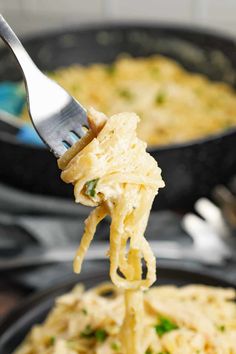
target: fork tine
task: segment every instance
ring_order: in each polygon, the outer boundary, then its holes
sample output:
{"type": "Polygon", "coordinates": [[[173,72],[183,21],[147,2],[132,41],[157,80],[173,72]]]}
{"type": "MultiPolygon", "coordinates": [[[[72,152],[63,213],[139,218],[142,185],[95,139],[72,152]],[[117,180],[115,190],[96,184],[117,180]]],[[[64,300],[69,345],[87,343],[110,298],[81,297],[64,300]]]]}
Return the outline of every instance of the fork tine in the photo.
{"type": "Polygon", "coordinates": [[[57,158],[61,157],[67,150],[66,146],[62,143],[64,142],[60,142],[60,143],[51,144],[51,148],[53,152],[56,157],[57,158]]]}
{"type": "Polygon", "coordinates": [[[71,146],[76,142],[75,137],[71,134],[69,133],[64,140],[67,144],[71,146]]]}
{"type": "Polygon", "coordinates": [[[82,137],[87,133],[82,129],[84,128],[80,125],[78,125],[74,130],[73,128],[73,132],[80,138],[82,137]]]}

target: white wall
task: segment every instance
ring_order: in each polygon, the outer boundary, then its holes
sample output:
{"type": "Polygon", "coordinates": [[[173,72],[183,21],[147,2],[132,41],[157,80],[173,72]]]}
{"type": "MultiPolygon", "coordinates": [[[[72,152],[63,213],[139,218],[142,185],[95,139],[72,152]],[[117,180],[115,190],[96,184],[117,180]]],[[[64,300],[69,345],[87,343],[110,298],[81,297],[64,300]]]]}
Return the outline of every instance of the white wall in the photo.
{"type": "Polygon", "coordinates": [[[8,20],[17,32],[23,35],[34,32],[39,32],[62,27],[91,22],[120,21],[134,20],[158,22],[175,22],[180,23],[195,24],[215,29],[231,34],[236,37],[236,0],[0,0],[0,11],[8,20]]]}

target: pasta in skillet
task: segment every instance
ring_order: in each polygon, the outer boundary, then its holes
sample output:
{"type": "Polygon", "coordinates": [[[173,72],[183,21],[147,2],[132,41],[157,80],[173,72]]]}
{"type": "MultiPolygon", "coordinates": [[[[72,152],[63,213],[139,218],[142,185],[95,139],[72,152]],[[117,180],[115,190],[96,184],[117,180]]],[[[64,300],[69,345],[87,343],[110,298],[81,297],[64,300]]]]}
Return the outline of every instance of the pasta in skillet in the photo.
{"type": "Polygon", "coordinates": [[[140,120],[138,127],[138,136],[151,146],[158,145],[165,145],[184,142],[222,132],[228,129],[236,127],[236,95],[234,89],[228,84],[210,81],[206,76],[186,71],[180,64],[169,58],[157,55],[144,58],[121,57],[109,65],[95,64],[85,67],[77,65],[58,69],[50,75],[86,107],[92,106],[110,116],[118,112],[134,111],[138,113],[140,120]]]}
{"type": "MultiPolygon", "coordinates": [[[[231,289],[225,289],[206,286],[193,285],[180,288],[172,286],[164,286],[154,287],[144,293],[144,315],[142,319],[144,329],[144,333],[141,339],[143,354],[236,354],[236,314],[235,291],[231,289]]],[[[55,306],[44,324],[35,326],[21,347],[15,354],[124,354],[120,333],[125,313],[124,298],[124,291],[111,284],[103,284],[95,288],[85,292],[82,286],[78,285],[73,291],[58,298],[55,306]],[[113,296],[105,297],[109,293],[113,296]]]]}

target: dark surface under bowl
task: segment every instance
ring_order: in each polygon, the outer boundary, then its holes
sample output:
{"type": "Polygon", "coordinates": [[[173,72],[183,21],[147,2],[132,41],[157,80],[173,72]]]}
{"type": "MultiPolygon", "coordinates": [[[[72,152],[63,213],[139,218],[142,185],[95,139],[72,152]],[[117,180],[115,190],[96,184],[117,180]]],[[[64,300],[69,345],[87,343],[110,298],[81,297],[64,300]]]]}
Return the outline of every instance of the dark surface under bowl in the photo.
{"type": "MultiPolygon", "coordinates": [[[[98,26],[45,35],[26,40],[24,45],[41,70],[51,70],[76,63],[87,65],[95,62],[110,63],[121,53],[128,53],[135,57],[145,57],[154,54],[162,54],[175,59],[190,71],[202,73],[214,80],[220,80],[235,86],[236,78],[236,46],[234,41],[216,34],[210,34],[203,30],[183,28],[177,26],[135,25],[108,25],[104,26],[98,26]]],[[[194,201],[201,196],[208,196],[215,185],[219,183],[227,183],[231,176],[236,173],[236,129],[219,135],[188,143],[158,148],[150,148],[151,153],[159,162],[167,188],[160,190],[158,199],[154,204],[154,208],[190,208],[194,201]]],[[[0,180],[11,185],[36,193],[72,197],[72,187],[61,182],[55,158],[45,149],[17,143],[15,138],[0,132],[0,143],[1,159],[0,180]]],[[[22,77],[13,56],[5,49],[1,49],[0,54],[0,80],[18,80],[22,77]]]]}
{"type": "MultiPolygon", "coordinates": [[[[11,354],[22,341],[33,325],[37,323],[41,323],[45,318],[47,314],[52,307],[56,297],[71,290],[71,289],[76,283],[81,282],[88,288],[93,286],[108,279],[107,269],[103,266],[99,269],[88,276],[73,276],[59,285],[45,291],[39,293],[25,301],[21,306],[11,312],[0,324],[0,354],[11,354]]],[[[214,286],[229,287],[234,287],[234,285],[221,278],[216,277],[207,272],[207,271],[203,273],[189,270],[185,270],[181,268],[161,266],[159,266],[157,272],[159,285],[169,284],[178,286],[190,284],[202,284],[214,286]]]]}

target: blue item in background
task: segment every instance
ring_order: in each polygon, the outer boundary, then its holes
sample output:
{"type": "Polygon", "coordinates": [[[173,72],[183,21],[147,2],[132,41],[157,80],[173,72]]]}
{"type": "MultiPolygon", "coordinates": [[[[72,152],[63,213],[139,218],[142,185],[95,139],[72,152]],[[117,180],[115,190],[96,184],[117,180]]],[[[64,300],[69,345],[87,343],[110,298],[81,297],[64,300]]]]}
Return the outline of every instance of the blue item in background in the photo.
{"type": "Polygon", "coordinates": [[[31,125],[27,124],[26,124],[22,126],[16,136],[18,140],[18,141],[35,145],[45,146],[43,142],[39,136],[36,131],[31,125]]]}
{"type": "MultiPolygon", "coordinates": [[[[17,118],[20,116],[24,107],[26,101],[25,92],[21,84],[17,83],[9,82],[0,83],[0,110],[1,110],[10,114],[17,118]]],[[[44,146],[44,144],[35,130],[31,124],[25,123],[19,129],[16,135],[18,141],[25,143],[44,146]]]]}
{"type": "Polygon", "coordinates": [[[21,84],[9,82],[2,82],[4,83],[0,83],[0,109],[9,113],[13,115],[18,116],[20,115],[22,111],[26,101],[25,94],[24,90],[21,84]]]}

